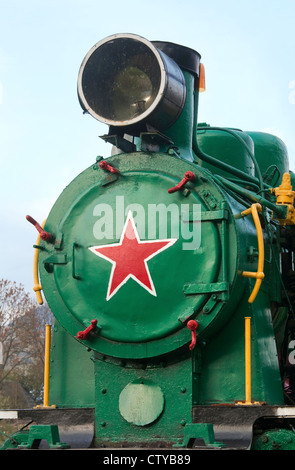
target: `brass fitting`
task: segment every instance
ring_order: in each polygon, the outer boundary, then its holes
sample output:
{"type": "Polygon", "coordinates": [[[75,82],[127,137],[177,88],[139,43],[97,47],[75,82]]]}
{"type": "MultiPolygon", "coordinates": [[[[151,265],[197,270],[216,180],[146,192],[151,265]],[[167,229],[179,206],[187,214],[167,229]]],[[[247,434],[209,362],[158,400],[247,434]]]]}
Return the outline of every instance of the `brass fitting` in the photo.
{"type": "Polygon", "coordinates": [[[290,174],[287,172],[283,174],[282,183],[277,188],[273,188],[269,191],[277,197],[276,205],[284,205],[288,207],[287,215],[285,219],[278,219],[281,225],[291,225],[295,224],[295,210],[294,206],[295,192],[292,187],[290,174]]]}

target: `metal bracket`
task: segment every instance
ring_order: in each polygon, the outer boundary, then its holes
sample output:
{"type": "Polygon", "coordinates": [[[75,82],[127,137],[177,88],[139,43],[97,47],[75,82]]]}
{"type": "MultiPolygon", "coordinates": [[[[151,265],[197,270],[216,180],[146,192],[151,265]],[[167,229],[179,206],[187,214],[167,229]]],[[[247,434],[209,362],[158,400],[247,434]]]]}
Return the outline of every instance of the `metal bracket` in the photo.
{"type": "Polygon", "coordinates": [[[228,283],[226,282],[217,282],[215,283],[190,283],[184,284],[183,289],[184,294],[188,295],[193,294],[207,294],[211,293],[224,292],[228,290],[228,283]]]}
{"type": "Polygon", "coordinates": [[[34,448],[38,447],[42,439],[47,441],[51,449],[62,449],[69,448],[69,445],[60,441],[59,433],[57,425],[32,425],[29,430],[27,442],[26,443],[22,442],[22,443],[18,445],[18,448],[34,448]]]}
{"type": "Polygon", "coordinates": [[[67,256],[66,254],[58,253],[54,253],[44,260],[44,266],[47,272],[50,273],[53,271],[53,265],[58,264],[67,264],[67,256]]]}
{"type": "Polygon", "coordinates": [[[57,253],[51,255],[47,258],[44,260],[44,264],[48,263],[49,264],[66,264],[67,262],[67,258],[66,254],[57,253]]]}
{"type": "Polygon", "coordinates": [[[227,220],[228,218],[228,210],[224,208],[219,210],[205,211],[198,212],[194,211],[183,212],[181,216],[183,222],[214,221],[218,221],[227,220]]]}
{"type": "MultiPolygon", "coordinates": [[[[227,301],[229,296],[228,270],[227,247],[227,228],[226,226],[229,215],[228,205],[226,201],[222,201],[221,204],[220,209],[210,211],[191,211],[183,212],[181,216],[184,222],[204,222],[208,221],[221,223],[221,235],[222,257],[221,261],[222,267],[221,278],[221,282],[205,283],[188,283],[183,285],[183,291],[185,295],[208,294],[220,293],[220,300],[227,301]]],[[[210,304],[209,306],[210,311],[212,306],[210,304]]],[[[216,299],[214,299],[215,303],[216,299]]]]}
{"type": "Polygon", "coordinates": [[[170,140],[170,138],[158,132],[144,132],[140,133],[140,150],[143,151],[151,151],[155,152],[159,151],[161,146],[169,146],[173,145],[173,141],[170,140]]]}
{"type": "MultiPolygon", "coordinates": [[[[136,146],[131,142],[123,137],[125,136],[123,135],[113,134],[110,134],[101,136],[99,137],[102,139],[106,142],[112,144],[112,145],[126,153],[133,152],[136,150],[136,146]]],[[[112,130],[113,129],[109,130],[112,131],[112,130]]]]}
{"type": "Polygon", "coordinates": [[[184,432],[184,436],[182,444],[177,445],[180,447],[191,447],[195,440],[202,440],[206,446],[211,447],[224,447],[224,444],[221,442],[216,442],[214,433],[213,424],[209,423],[188,423],[185,427],[184,432]]]}
{"type": "Polygon", "coordinates": [[[55,246],[55,249],[59,249],[58,250],[62,248],[63,236],[63,232],[60,230],[59,229],[56,233],[54,248],[55,246]]]}
{"type": "Polygon", "coordinates": [[[76,265],[76,250],[77,250],[82,247],[77,243],[75,241],[72,245],[72,277],[77,280],[80,280],[81,278],[80,274],[78,272],[77,274],[76,265]]]}

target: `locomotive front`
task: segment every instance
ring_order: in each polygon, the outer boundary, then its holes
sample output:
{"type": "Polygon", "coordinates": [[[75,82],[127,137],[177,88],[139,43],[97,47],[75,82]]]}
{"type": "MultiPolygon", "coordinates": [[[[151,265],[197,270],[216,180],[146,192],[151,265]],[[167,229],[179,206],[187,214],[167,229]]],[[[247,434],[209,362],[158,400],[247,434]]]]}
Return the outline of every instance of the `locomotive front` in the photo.
{"type": "Polygon", "coordinates": [[[48,217],[45,228],[53,236],[52,243],[46,243],[46,250],[40,252],[40,268],[41,284],[50,307],[66,330],[73,336],[95,323],[91,331],[83,340],[87,346],[101,354],[120,359],[153,360],[177,352],[187,345],[191,335],[187,328],[187,321],[192,319],[198,322],[198,335],[212,325],[223,323],[223,307],[232,296],[230,291],[235,282],[240,263],[239,244],[232,206],[208,174],[193,163],[192,146],[192,119],[194,115],[194,93],[199,81],[199,55],[195,52],[179,46],[160,44],[163,49],[169,48],[170,55],[179,55],[190,70],[183,70],[160,49],[143,39],[126,34],[113,36],[95,45],[83,61],[78,78],[78,92],[83,109],[110,126],[110,132],[104,139],[114,144],[113,156],[106,160],[101,157],[73,181],[60,196],[48,217]],[[172,141],[177,130],[180,136],[180,143],[172,141]],[[212,293],[214,298],[208,303],[212,293]]]}
{"type": "MultiPolygon", "coordinates": [[[[253,313],[253,301],[257,307],[253,336],[254,342],[263,333],[264,343],[255,342],[252,395],[257,402],[281,403],[283,399],[270,308],[274,293],[260,286],[269,269],[269,283],[273,281],[271,269],[263,263],[263,241],[270,233],[262,230],[259,216],[261,195],[248,204],[250,189],[260,184],[252,155],[254,151],[253,138],[238,130],[227,133],[225,160],[233,154],[235,171],[229,164],[220,163],[222,169],[219,181],[211,167],[198,158],[196,146],[197,133],[201,139],[211,127],[197,126],[198,95],[203,87],[204,71],[197,51],[171,43],[153,42],[131,34],[116,34],[97,43],[83,60],[78,77],[78,95],[83,111],[109,126],[109,133],[102,138],[112,145],[112,155],[106,159],[100,157],[68,185],[53,206],[42,231],[38,254],[39,281],[34,290],[42,289],[56,320],[53,336],[50,399],[58,407],[89,407],[95,409],[95,445],[119,446],[180,445],[196,420],[191,410],[200,405],[225,404],[236,406],[236,401],[244,401],[244,317],[253,313]],[[238,185],[245,197],[233,191],[238,185]]],[[[205,435],[209,424],[203,424],[205,435]]]]}

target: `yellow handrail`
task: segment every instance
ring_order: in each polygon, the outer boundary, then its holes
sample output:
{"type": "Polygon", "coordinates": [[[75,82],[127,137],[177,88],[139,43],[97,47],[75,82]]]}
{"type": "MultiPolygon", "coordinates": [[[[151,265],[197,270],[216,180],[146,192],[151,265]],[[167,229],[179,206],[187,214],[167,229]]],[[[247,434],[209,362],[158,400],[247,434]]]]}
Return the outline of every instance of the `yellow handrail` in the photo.
{"type": "Polygon", "coordinates": [[[246,404],[251,404],[251,318],[249,317],[245,317],[245,400],[246,404]]]}
{"type": "Polygon", "coordinates": [[[258,244],[258,267],[256,272],[243,271],[242,274],[243,277],[255,278],[256,280],[253,290],[248,300],[249,303],[253,303],[259,291],[262,281],[265,276],[263,271],[264,269],[264,249],[263,234],[258,212],[261,212],[262,208],[259,203],[253,203],[251,207],[240,213],[242,217],[244,217],[250,214],[252,214],[257,234],[258,244]]]}
{"type": "MultiPolygon", "coordinates": [[[[258,244],[258,263],[257,272],[253,272],[243,271],[242,274],[244,277],[248,277],[256,279],[254,287],[248,301],[249,303],[253,303],[259,291],[262,281],[264,278],[264,249],[263,234],[258,212],[261,212],[262,208],[259,203],[254,203],[251,207],[240,213],[237,217],[244,217],[251,214],[253,218],[257,234],[258,244]]],[[[245,401],[239,401],[235,403],[238,405],[259,405],[259,402],[252,402],[251,397],[251,317],[245,317],[245,401]]]]}
{"type": "Polygon", "coordinates": [[[44,371],[44,396],[43,400],[44,400],[43,406],[48,408],[49,404],[49,381],[50,361],[50,357],[51,335],[51,325],[46,324],[48,325],[45,325],[46,330],[45,337],[45,350],[44,371]]]}
{"type": "MultiPolygon", "coordinates": [[[[33,289],[36,294],[37,300],[40,305],[44,304],[43,303],[43,299],[41,294],[42,286],[40,285],[39,278],[38,263],[40,238],[40,234],[38,234],[35,251],[34,250],[33,267],[33,276],[34,284],[33,289]]],[[[44,227],[46,220],[42,223],[41,227],[44,228],[44,227]]]]}
{"type": "Polygon", "coordinates": [[[262,402],[252,401],[251,394],[251,317],[245,317],[245,374],[245,401],[237,401],[235,405],[261,405],[262,402]]]}
{"type": "Polygon", "coordinates": [[[44,388],[43,405],[36,405],[35,409],[36,408],[56,408],[56,405],[49,405],[49,392],[50,370],[50,359],[51,337],[51,325],[46,323],[45,328],[45,346],[44,369],[44,388]]]}

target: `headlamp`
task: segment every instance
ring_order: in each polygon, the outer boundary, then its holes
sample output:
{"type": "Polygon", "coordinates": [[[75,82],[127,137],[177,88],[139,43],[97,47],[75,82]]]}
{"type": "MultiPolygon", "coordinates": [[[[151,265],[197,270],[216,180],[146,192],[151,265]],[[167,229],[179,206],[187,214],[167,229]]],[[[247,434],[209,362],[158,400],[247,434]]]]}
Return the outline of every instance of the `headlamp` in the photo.
{"type": "Polygon", "coordinates": [[[85,57],[81,65],[78,76],[78,95],[82,109],[98,120],[110,126],[121,127],[131,126],[139,128],[141,123],[146,123],[161,131],[171,126],[179,117],[184,107],[186,98],[186,86],[184,76],[181,69],[176,62],[146,39],[135,34],[114,34],[95,44],[85,57]]]}

